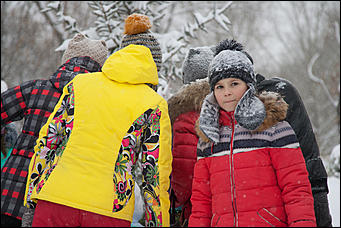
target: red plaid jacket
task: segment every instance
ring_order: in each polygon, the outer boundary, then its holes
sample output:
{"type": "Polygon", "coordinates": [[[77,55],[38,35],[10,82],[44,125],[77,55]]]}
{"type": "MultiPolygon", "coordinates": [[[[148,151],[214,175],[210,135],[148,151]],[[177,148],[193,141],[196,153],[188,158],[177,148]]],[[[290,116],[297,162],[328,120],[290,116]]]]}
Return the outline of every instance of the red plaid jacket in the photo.
{"type": "Polygon", "coordinates": [[[58,70],[51,76],[49,80],[33,80],[25,82],[20,85],[9,89],[1,94],[1,126],[16,121],[24,119],[24,123],[22,129],[15,144],[11,155],[3,166],[1,174],[1,214],[5,214],[18,219],[22,219],[25,207],[23,205],[28,169],[30,160],[34,153],[34,147],[38,138],[40,129],[46,122],[50,114],[51,114],[61,95],[63,87],[79,73],[99,72],[102,67],[89,57],[75,57],[60,66],[58,70]]]}

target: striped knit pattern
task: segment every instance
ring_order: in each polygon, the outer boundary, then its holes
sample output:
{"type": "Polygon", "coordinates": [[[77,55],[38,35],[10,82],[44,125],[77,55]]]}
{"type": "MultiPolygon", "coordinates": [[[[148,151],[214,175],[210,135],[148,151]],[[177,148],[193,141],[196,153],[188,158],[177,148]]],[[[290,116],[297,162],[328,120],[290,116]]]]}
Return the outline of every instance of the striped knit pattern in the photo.
{"type": "MultiPolygon", "coordinates": [[[[233,145],[233,153],[239,153],[251,151],[258,149],[265,148],[298,148],[299,146],[296,135],[291,127],[287,121],[283,121],[264,131],[260,132],[253,132],[242,127],[236,124],[233,145]]],[[[232,130],[228,126],[224,126],[220,128],[220,141],[212,146],[212,143],[199,143],[198,149],[197,151],[198,159],[206,157],[213,157],[226,155],[230,155],[230,143],[232,130]]]]}
{"type": "Polygon", "coordinates": [[[143,32],[145,33],[141,33],[132,35],[125,35],[122,40],[121,43],[121,48],[123,48],[131,44],[140,45],[141,45],[145,46],[149,48],[152,54],[154,61],[156,64],[158,72],[160,71],[162,60],[162,54],[159,42],[157,40],[150,32],[143,32]]]}

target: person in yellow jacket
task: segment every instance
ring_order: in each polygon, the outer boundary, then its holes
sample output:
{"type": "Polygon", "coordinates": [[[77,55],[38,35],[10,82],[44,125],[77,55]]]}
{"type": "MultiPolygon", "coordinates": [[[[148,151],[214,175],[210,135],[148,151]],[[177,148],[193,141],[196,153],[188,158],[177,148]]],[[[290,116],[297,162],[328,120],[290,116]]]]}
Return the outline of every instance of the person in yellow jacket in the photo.
{"type": "MultiPolygon", "coordinates": [[[[112,54],[105,62],[100,72],[77,76],[65,86],[61,97],[49,119],[40,131],[34,154],[30,164],[25,196],[25,203],[28,207],[31,202],[37,203],[32,226],[108,226],[115,227],[130,226],[133,216],[135,199],[134,192],[136,178],[135,173],[137,162],[141,162],[142,172],[142,192],[144,197],[146,226],[169,226],[169,191],[172,159],[171,148],[171,128],[167,103],[153,88],[158,84],[158,70],[161,53],[158,42],[149,32],[139,30],[137,34],[125,32],[120,50],[112,54]],[[133,43],[132,36],[138,36],[133,43]],[[146,43],[146,36],[150,40],[146,43]]],[[[134,17],[131,23],[144,22],[150,29],[148,16],[134,14],[126,19],[126,29],[130,18],[134,17]]]]}

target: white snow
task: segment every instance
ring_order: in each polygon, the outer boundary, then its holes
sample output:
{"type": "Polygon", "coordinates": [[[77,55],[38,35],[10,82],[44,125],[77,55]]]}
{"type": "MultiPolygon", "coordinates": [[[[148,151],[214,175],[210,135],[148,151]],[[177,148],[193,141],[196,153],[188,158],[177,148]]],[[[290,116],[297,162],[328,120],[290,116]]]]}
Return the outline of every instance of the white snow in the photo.
{"type": "Polygon", "coordinates": [[[7,90],[8,88],[7,83],[3,80],[1,80],[1,93],[7,90]]]}
{"type": "Polygon", "coordinates": [[[329,193],[328,195],[329,207],[332,218],[332,223],[333,227],[340,227],[340,178],[338,177],[328,177],[328,183],[329,193]]]}
{"type": "Polygon", "coordinates": [[[286,85],[286,83],[284,82],[280,82],[276,84],[276,88],[279,89],[284,89],[286,85]]]}
{"type": "MultiPolygon", "coordinates": [[[[329,207],[332,218],[332,223],[333,227],[340,227],[340,173],[337,173],[336,176],[329,176],[328,179],[328,183],[329,193],[328,195],[329,207]]],[[[338,145],[335,145],[330,156],[330,162],[328,165],[332,167],[336,167],[337,164],[339,169],[340,167],[340,144],[336,144],[338,145]]]]}

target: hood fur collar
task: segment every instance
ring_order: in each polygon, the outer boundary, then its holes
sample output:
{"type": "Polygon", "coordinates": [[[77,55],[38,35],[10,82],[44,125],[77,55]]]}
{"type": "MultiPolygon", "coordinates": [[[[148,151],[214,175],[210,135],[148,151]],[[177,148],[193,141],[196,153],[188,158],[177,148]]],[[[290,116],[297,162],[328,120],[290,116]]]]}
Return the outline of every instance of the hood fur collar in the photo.
{"type": "MultiPolygon", "coordinates": [[[[253,132],[262,131],[267,129],[281,121],[283,121],[286,117],[288,105],[284,100],[279,93],[263,91],[262,93],[257,95],[260,100],[264,104],[266,115],[264,120],[259,127],[254,130],[252,130],[253,132]]],[[[196,122],[195,129],[198,136],[205,142],[216,142],[219,137],[219,107],[214,99],[208,95],[205,101],[209,101],[212,105],[210,109],[204,110],[206,113],[209,112],[209,114],[212,118],[210,123],[204,123],[205,126],[210,126],[212,129],[209,131],[210,137],[209,137],[203,132],[207,129],[203,128],[203,123],[199,123],[200,117],[196,122]]]]}
{"type": "Polygon", "coordinates": [[[182,114],[191,111],[197,111],[199,114],[204,99],[205,99],[206,95],[210,93],[210,87],[207,78],[205,79],[201,79],[191,83],[183,86],[175,95],[168,99],[168,106],[169,114],[172,125],[177,117],[182,114]]]}

